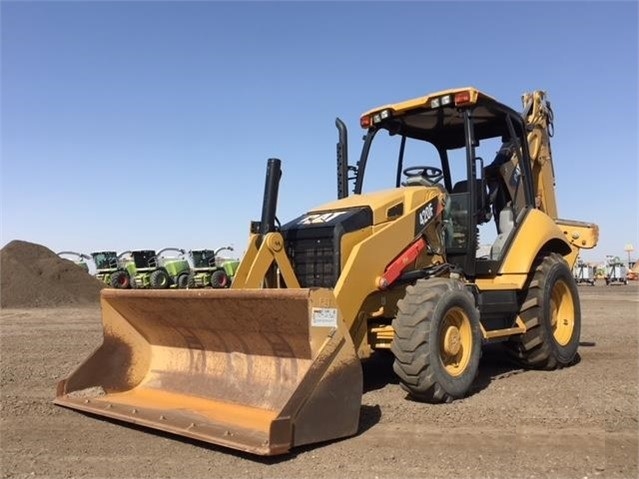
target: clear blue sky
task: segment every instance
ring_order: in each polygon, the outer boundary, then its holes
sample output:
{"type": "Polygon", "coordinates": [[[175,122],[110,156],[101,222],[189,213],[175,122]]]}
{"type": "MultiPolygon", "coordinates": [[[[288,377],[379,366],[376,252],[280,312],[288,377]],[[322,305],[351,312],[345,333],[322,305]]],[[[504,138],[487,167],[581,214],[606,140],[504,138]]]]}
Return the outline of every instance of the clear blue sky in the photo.
{"type": "Polygon", "coordinates": [[[210,2],[42,2],[1,2],[2,58],[1,115],[2,151],[2,246],[14,239],[32,241],[56,250],[122,250],[174,246],[189,249],[233,244],[241,254],[247,242],[249,220],[259,219],[267,157],[279,157],[284,163],[277,215],[283,222],[335,197],[335,116],[341,117],[349,126],[351,162],[358,156],[360,145],[359,115],[368,109],[447,88],[472,85],[519,110],[521,93],[537,89],[547,90],[555,112],[554,154],[560,217],[597,222],[601,227],[600,246],[583,257],[597,260],[611,253],[625,258],[624,245],[631,242],[638,250],[638,10],[636,2],[342,2],[232,3],[210,2]]]}

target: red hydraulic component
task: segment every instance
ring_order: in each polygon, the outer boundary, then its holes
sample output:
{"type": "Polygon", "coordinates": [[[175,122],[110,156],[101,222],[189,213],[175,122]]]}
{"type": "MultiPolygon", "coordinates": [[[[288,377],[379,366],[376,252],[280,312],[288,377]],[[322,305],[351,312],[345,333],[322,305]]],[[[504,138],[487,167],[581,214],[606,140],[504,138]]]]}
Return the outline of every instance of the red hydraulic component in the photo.
{"type": "Polygon", "coordinates": [[[423,251],[427,244],[425,240],[421,237],[411,245],[387,267],[383,275],[377,279],[377,284],[378,288],[383,290],[386,289],[398,279],[401,274],[419,255],[423,251]]]}

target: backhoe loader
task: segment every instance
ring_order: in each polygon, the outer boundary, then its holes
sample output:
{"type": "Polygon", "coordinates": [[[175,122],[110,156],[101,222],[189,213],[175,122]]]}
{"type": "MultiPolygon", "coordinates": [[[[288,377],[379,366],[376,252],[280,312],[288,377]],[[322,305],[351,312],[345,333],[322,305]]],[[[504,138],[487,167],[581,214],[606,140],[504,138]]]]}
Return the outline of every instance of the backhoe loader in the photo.
{"type": "Polygon", "coordinates": [[[281,225],[276,216],[281,160],[268,159],[261,219],[251,223],[249,242],[230,289],[154,291],[102,290],[103,344],[68,377],[58,384],[56,404],[261,455],[283,454],[296,446],[350,436],[357,433],[363,384],[361,360],[382,349],[394,354],[394,370],[409,399],[434,403],[448,402],[471,394],[483,345],[500,340],[510,355],[526,367],[553,370],[576,362],[581,323],[579,295],[571,270],[580,249],[596,246],[599,228],[594,224],[558,219],[550,140],[553,130],[552,111],[544,91],[523,94],[523,114],[471,87],[444,91],[367,111],[359,120],[366,134],[358,163],[349,165],[346,126],[337,118],[337,198],[281,225]],[[478,256],[479,236],[487,225],[495,236],[489,254],[478,256]],[[388,187],[367,192],[368,184],[388,180],[388,187]],[[373,168],[374,161],[390,170],[386,176],[373,168]],[[484,162],[487,150],[493,156],[498,145],[498,153],[489,165],[484,162]]]}

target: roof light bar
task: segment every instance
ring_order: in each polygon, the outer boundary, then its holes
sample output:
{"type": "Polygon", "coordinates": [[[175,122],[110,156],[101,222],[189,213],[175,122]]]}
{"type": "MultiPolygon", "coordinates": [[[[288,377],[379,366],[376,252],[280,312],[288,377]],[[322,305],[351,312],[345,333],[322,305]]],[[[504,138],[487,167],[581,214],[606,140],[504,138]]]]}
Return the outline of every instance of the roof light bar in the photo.
{"type": "Polygon", "coordinates": [[[454,97],[454,101],[456,106],[466,104],[471,102],[471,95],[470,91],[461,91],[463,92],[456,93],[454,97]]]}

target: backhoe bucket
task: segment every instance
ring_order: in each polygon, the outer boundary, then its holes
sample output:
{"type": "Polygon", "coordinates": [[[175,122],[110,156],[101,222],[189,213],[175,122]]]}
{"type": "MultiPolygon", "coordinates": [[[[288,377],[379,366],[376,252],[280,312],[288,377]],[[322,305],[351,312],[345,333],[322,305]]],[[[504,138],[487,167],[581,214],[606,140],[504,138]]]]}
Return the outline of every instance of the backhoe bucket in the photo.
{"type": "Polygon", "coordinates": [[[351,339],[338,311],[332,292],[326,289],[231,289],[223,290],[103,290],[101,299],[104,334],[103,344],[67,378],[58,383],[56,404],[193,438],[261,455],[281,454],[296,446],[353,435],[357,432],[362,392],[362,370],[351,339]]]}

